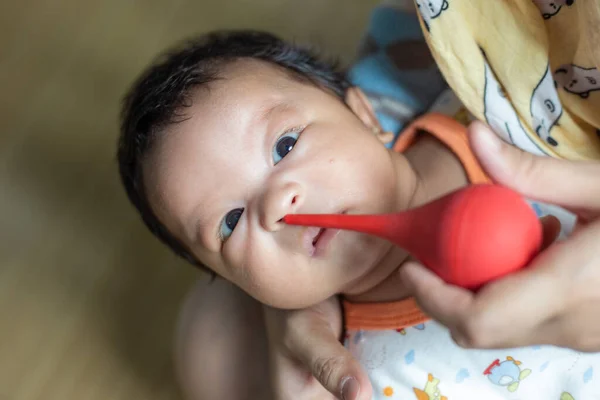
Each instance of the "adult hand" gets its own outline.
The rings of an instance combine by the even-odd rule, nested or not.
[[[488,173],[496,182],[512,188],[529,198],[562,206],[574,212],[587,222],[564,241],[554,243],[533,260],[527,268],[487,285],[476,293],[447,284],[423,267],[415,263],[408,264],[400,270],[401,277],[413,291],[419,304],[428,315],[448,327],[455,341],[461,346],[477,348],[504,348],[540,344],[550,344],[585,351],[600,351],[600,162],[577,162],[537,156],[523,152],[503,142],[483,123],[474,123],[469,130],[471,144],[479,160]],[[557,225],[548,219],[544,225],[546,238],[555,236]]]
[[[265,318],[270,349],[271,371],[275,400],[319,400],[332,399],[355,400],[370,400],[372,396],[372,389],[368,376],[358,362],[339,340],[342,332],[342,315],[340,302],[337,297],[333,297],[318,305],[307,309],[295,311],[280,310],[265,307]]]

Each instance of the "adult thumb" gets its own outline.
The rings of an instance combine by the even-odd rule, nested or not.
[[[502,141],[487,125],[477,121],[472,123],[469,128],[469,140],[474,152],[480,163],[493,180],[517,191],[526,197],[531,199],[563,206],[575,210],[597,210],[600,206],[600,162],[573,161],[535,155],[523,151]]]
[[[372,387],[368,376],[360,364],[344,346],[332,335],[330,330],[323,325],[321,330],[318,326],[296,342],[295,352],[300,361],[309,369],[314,377],[331,393],[338,398],[344,400],[372,400]]]

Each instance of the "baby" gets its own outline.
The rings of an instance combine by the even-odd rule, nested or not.
[[[433,136],[425,135],[403,153],[387,150],[382,144],[377,121],[365,97],[358,88],[351,88],[342,76],[307,53],[266,34],[244,33],[216,34],[192,43],[154,67],[137,82],[126,103],[119,156],[122,178],[129,195],[151,230],[180,254],[232,282],[263,303],[281,308],[300,308],[315,304],[339,292],[353,299],[367,298],[371,301],[398,300],[397,282],[386,282],[409,255],[385,241],[357,233],[286,226],[281,220],[289,213],[339,213],[360,214],[394,212],[417,206],[468,183],[459,158]]]
[[[432,113],[418,119],[402,132],[391,150],[383,145],[390,137],[380,129],[376,116],[362,91],[350,85],[342,73],[305,50],[263,32],[218,32],[188,43],[166,56],[142,75],[125,100],[118,156],[121,177],[129,198],[151,231],[179,255],[229,281],[264,304],[283,309],[306,308],[339,293],[344,299],[347,344],[371,375],[376,399],[395,398],[440,399],[498,398],[557,399],[564,394],[585,400],[598,391],[593,385],[583,386],[573,378],[587,375],[595,360],[568,350],[552,348],[532,348],[503,351],[475,351],[458,348],[441,325],[427,320],[398,280],[397,271],[410,256],[406,251],[378,238],[354,232],[289,226],[281,221],[286,214],[311,213],[383,214],[417,207],[468,184],[489,182],[469,149],[464,126],[449,118]],[[520,385],[525,378],[533,384]]]

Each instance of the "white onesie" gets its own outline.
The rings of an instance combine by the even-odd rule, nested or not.
[[[344,344],[368,371],[374,390],[374,400],[471,400],[511,399],[516,400],[600,400],[600,378],[594,374],[600,374],[600,353],[585,353],[549,346],[539,346],[500,350],[471,350],[460,348],[453,342],[447,329],[435,321],[429,321],[401,329],[381,330],[366,330],[348,329]],[[561,238],[568,236],[575,225],[575,216],[559,207],[531,201],[532,207],[540,217],[551,214],[559,218],[562,224]],[[448,91],[431,110],[457,118],[469,118],[458,100]]]

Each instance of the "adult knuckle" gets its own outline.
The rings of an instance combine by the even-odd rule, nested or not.
[[[306,311],[304,310],[285,310],[287,311],[283,311],[283,312],[285,316],[285,323],[286,327],[293,328],[298,327],[296,326],[301,325],[306,317]]]
[[[564,335],[564,346],[584,353],[595,353],[600,351],[600,336],[591,334],[587,332],[572,332],[568,335]]]
[[[289,351],[293,352],[299,344],[298,342],[301,338],[304,329],[300,322],[295,320],[297,318],[294,316],[290,316],[285,322],[282,326],[280,330],[278,339],[283,347]]]
[[[473,315],[466,319],[463,323],[459,325],[458,332],[458,337],[457,344],[463,347],[470,348],[485,348],[489,346],[491,337],[485,318],[477,315]]]
[[[513,177],[514,181],[519,188],[529,188],[532,184],[536,184],[537,179],[540,175],[540,165],[532,155],[524,152],[519,152],[516,163],[514,163]]]
[[[313,370],[313,374],[318,381],[322,382],[325,386],[330,386],[334,383],[333,380],[337,375],[337,371],[344,367],[347,361],[345,357],[339,356],[325,356],[323,357],[319,357],[314,361]]]
[[[596,353],[600,351],[600,340],[596,339],[592,340],[583,340],[578,343],[578,345],[572,347],[574,348],[574,349],[584,353]]]
[[[297,339],[295,335],[293,330],[284,330],[281,335],[279,339],[282,346],[286,351],[290,352],[294,352],[294,350],[296,346],[296,341]]]

